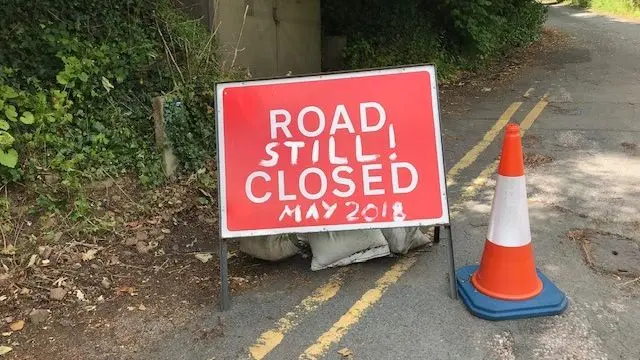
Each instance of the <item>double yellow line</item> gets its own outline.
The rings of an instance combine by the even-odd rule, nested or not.
[[[281,343],[286,333],[296,327],[304,317],[315,310],[322,304],[334,297],[338,292],[341,287],[345,275],[349,270],[349,268],[340,268],[326,283],[315,290],[313,294],[304,299],[295,307],[293,311],[287,313],[284,317],[277,321],[274,328],[264,332],[259,338],[255,344],[248,349],[253,359],[262,359],[276,347]]]
[[[399,260],[376,281],[375,287],[365,292],[336,322],[298,357],[302,360],[315,360],[323,356],[332,345],[338,343],[351,327],[359,321],[368,309],[378,302],[389,286],[397,282],[415,263],[417,259],[413,254]],[[265,331],[249,349],[252,359],[259,360],[264,358],[281,343],[287,333],[299,325],[302,320],[320,306],[336,296],[342,285],[344,277],[348,272],[347,268],[342,268],[325,283],[277,322],[274,328]],[[523,104],[522,102],[513,102],[504,112],[492,127],[477,144],[464,155],[447,173],[447,186],[456,185],[456,179],[463,170],[473,164],[487,147],[491,144]],[[482,171],[477,178],[466,187],[457,203],[451,206],[451,217],[457,216],[461,209],[461,204],[465,201],[474,197],[478,189],[482,187],[496,170],[499,162],[495,161]],[[547,98],[547,93],[542,98],[525,117],[520,126],[523,133],[530,128],[533,123],[540,115],[548,103]],[[525,95],[531,94],[530,88]]]

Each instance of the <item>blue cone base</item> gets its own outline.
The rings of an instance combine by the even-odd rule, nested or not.
[[[535,297],[527,300],[519,300],[519,301],[495,299],[478,292],[473,286],[470,280],[473,273],[478,269],[479,265],[470,265],[461,268],[456,271],[456,279],[458,291],[463,302],[467,307],[471,313],[483,319],[490,320],[507,320],[556,315],[561,313],[568,307],[568,301],[566,295],[557,287],[538,269],[536,269],[539,277],[543,283],[543,289],[541,293]]]

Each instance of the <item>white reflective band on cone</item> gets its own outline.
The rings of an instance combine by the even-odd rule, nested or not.
[[[531,242],[531,237],[528,210],[525,176],[513,177],[498,175],[496,187],[488,231],[487,240],[497,245],[508,247],[518,247],[526,245]]]

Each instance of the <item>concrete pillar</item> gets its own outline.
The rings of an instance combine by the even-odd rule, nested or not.
[[[160,152],[162,165],[165,175],[172,180],[175,176],[175,173],[178,166],[178,160],[174,153],[165,131],[164,108],[165,100],[163,96],[153,98],[152,104],[152,115],[155,127],[155,138],[156,146]]]

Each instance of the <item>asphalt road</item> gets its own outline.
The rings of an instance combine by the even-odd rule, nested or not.
[[[486,234],[494,182],[491,166],[499,152],[501,132],[483,149],[476,146],[513,102],[521,102],[510,121],[530,123],[523,142],[528,157],[527,180],[532,235],[537,265],[570,298],[569,309],[561,316],[493,323],[471,316],[461,302],[448,298],[444,244],[437,245],[429,252],[418,252],[412,259],[380,259],[349,267],[313,273],[300,282],[293,277],[263,285],[235,299],[231,311],[220,314],[216,308],[204,309],[190,329],[176,329],[139,356],[144,359],[251,359],[250,349],[264,359],[342,358],[338,351],[347,347],[357,359],[640,359],[640,281],[634,282],[640,263],[640,97],[640,25],[560,7],[550,8],[548,25],[570,34],[569,45],[551,53],[545,62],[518,76],[513,83],[478,102],[467,113],[443,118],[447,167],[452,168],[471,148],[471,160],[459,170],[449,192],[456,214],[453,220],[456,266],[478,263]],[[204,339],[194,337],[193,327],[210,328],[223,324],[223,335]],[[600,272],[587,266],[586,257]]]

